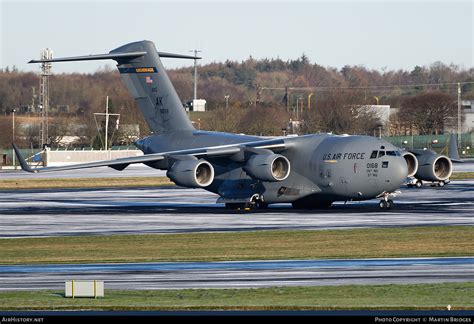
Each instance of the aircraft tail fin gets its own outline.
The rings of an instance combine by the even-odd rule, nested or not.
[[[107,54],[47,59],[45,60],[33,60],[28,63],[61,62],[112,59],[118,62],[117,66],[123,81],[130,93],[137,103],[151,131],[155,133],[169,133],[178,131],[191,130],[195,129],[190,121],[176,92],[162,64],[160,57],[171,58],[194,59],[200,59],[200,57],[161,52],[157,52],[154,44],[150,41],[141,41],[130,43],[113,50]]]

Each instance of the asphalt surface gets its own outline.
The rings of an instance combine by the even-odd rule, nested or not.
[[[218,288],[252,288],[278,286],[304,286],[384,284],[409,284],[422,283],[465,282],[474,281],[474,258],[410,258],[408,259],[371,259],[349,260],[295,260],[227,262],[149,263],[115,264],[49,265],[0,266],[0,290],[64,289],[64,282],[68,280],[104,280],[106,289],[146,290],[153,289]]]
[[[402,187],[402,194],[395,199],[395,208],[391,210],[381,210],[378,206],[378,200],[360,202],[336,203],[330,209],[308,210],[293,210],[289,204],[278,204],[264,210],[257,210],[250,212],[239,212],[225,209],[223,205],[214,203],[218,196],[200,189],[185,189],[177,187],[143,188],[88,189],[50,190],[24,190],[2,191],[0,195],[0,238],[88,235],[134,234],[233,231],[276,230],[336,229],[382,227],[419,226],[474,225],[474,180],[454,181],[442,188],[427,185],[420,189]]]
[[[378,209],[378,200],[350,203],[337,203],[328,210],[294,211],[289,204],[279,204],[264,210],[257,210],[249,213],[226,210],[223,205],[215,203],[217,196],[200,189],[185,189],[177,187],[51,190],[17,190],[0,192],[0,238],[63,236],[234,231],[368,228],[375,227],[474,225],[474,180],[453,181],[443,188],[426,186],[420,189],[401,187],[402,195],[395,199],[396,208],[388,211]],[[0,266],[0,290],[63,289],[65,280],[104,280],[106,289],[237,288],[279,286],[302,286],[358,284],[392,284],[461,282],[474,280],[474,258],[419,258],[413,259],[355,260],[312,260],[194,263],[103,264],[99,265]],[[149,173],[143,174],[144,167],[137,166],[121,176],[150,176],[158,171],[146,168]],[[115,172],[108,169],[100,171],[89,173],[81,173],[80,177],[106,177]],[[77,173],[69,171],[56,177],[76,177]]]

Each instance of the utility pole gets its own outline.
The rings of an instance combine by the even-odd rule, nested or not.
[[[108,144],[108,130],[109,120],[110,116],[117,116],[117,118],[121,115],[119,114],[109,114],[109,104],[108,106],[109,101],[109,97],[107,95],[106,100],[106,110],[105,114],[103,113],[94,113],[94,116],[101,115],[101,116],[105,116],[105,145],[104,143],[105,150],[107,150],[109,149]]]
[[[49,77],[51,74],[52,64],[48,62],[45,62],[41,64],[39,103],[41,118],[41,125],[40,129],[41,137],[41,147],[48,143],[48,139],[49,135],[48,133],[49,123],[48,117],[49,105]],[[50,60],[53,56],[53,51],[47,48],[41,51],[41,60]]]
[[[194,98],[192,99],[197,100],[197,55],[199,52],[203,52],[200,50],[195,49],[189,51],[194,53]]]
[[[16,109],[13,108],[11,111],[12,113],[12,143],[16,142],[15,141],[15,115]],[[16,157],[15,152],[13,149],[12,162],[14,169],[16,169]]]
[[[229,95],[225,95],[226,105],[226,109],[228,109],[228,103],[230,96]]]
[[[461,146],[461,135],[462,131],[461,120],[461,86],[459,82],[458,84],[458,150]]]
[[[262,91],[260,86],[258,83],[256,86],[256,94],[255,107],[256,107],[260,104],[261,98],[261,91]]]

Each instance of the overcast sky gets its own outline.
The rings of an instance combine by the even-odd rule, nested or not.
[[[473,0],[453,1],[304,1],[300,2],[288,1],[212,1],[208,2],[196,1],[87,1],[20,1],[0,0],[0,34],[1,40],[0,67],[16,66],[21,70],[38,70],[38,66],[25,64],[31,59],[39,57],[40,50],[47,47],[53,49],[55,57],[106,53],[113,49],[129,42],[146,39],[154,41],[159,51],[184,53],[196,48],[202,50],[202,63],[221,62],[228,59],[241,61],[251,56],[255,58],[267,58],[296,59],[304,53],[314,63],[339,69],[345,65],[363,65],[371,69],[399,69],[412,70],[415,65],[428,65],[437,61],[469,68],[473,66]],[[108,62],[89,62],[57,63],[53,67],[54,72],[92,72]],[[163,64],[171,68],[193,64],[188,61],[167,59]]]

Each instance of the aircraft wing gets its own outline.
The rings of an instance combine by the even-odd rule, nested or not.
[[[32,173],[49,172],[70,170],[90,168],[107,166],[119,170],[125,169],[128,165],[138,163],[156,162],[177,156],[193,156],[197,158],[206,158],[231,156],[246,150],[247,149],[266,149],[276,151],[285,150],[286,146],[284,139],[266,139],[266,140],[217,146],[180,150],[142,155],[144,156],[122,158],[79,164],[63,166],[53,167],[31,168],[23,157],[18,148],[14,143],[12,144],[16,155],[23,171]]]

